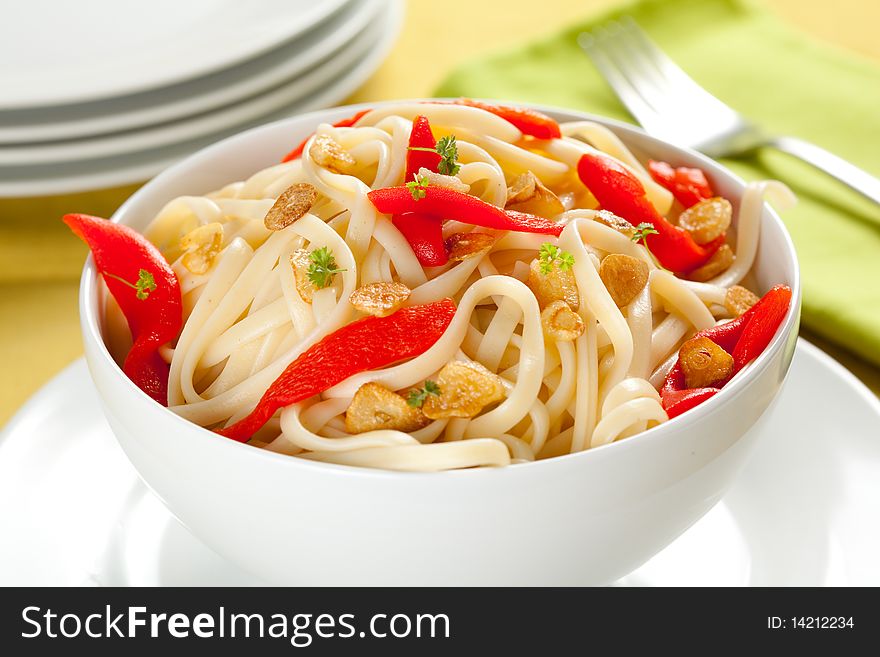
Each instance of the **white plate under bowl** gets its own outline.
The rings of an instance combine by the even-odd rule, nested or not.
[[[352,93],[372,75],[386,57],[398,34],[402,22],[403,0],[391,0],[387,11],[377,18],[377,40],[367,50],[366,54],[340,76],[318,85],[319,89],[305,98],[280,108],[273,112],[204,136],[120,156],[90,159],[61,164],[29,166],[0,166],[0,198],[45,196],[114,187],[147,180],[182,158],[206,146],[250,127],[294,115],[337,104]]]
[[[301,76],[283,82],[280,86],[237,103],[181,120],[124,132],[84,139],[33,145],[0,146],[0,167],[47,165],[78,162],[84,160],[117,156],[178,143],[234,127],[238,129],[259,117],[263,117],[308,97],[318,91],[331,80],[339,78],[372,50],[381,37],[382,21],[376,20],[342,48],[319,65]]]
[[[28,0],[24,2],[5,2],[0,27],[0,57],[5,64],[0,69],[0,110],[33,108],[91,101],[157,88],[214,72],[259,55],[310,30],[349,0],[263,0],[259,3],[230,0],[79,0],[70,3],[53,0]]]
[[[859,380],[819,349],[800,340],[785,387],[760,436],[752,458],[724,500],[662,552],[617,584],[635,586],[777,586],[880,585],[880,477],[880,402]],[[5,539],[0,542],[0,585],[242,585],[262,583],[230,564],[193,537],[142,484],[105,422],[84,361],[78,360],[37,393],[0,433],[0,521]]]
[[[176,120],[232,104],[265,91],[288,81],[326,60],[356,37],[382,11],[387,10],[389,0],[352,0],[303,36],[237,66],[171,86],[101,101],[40,109],[0,111],[0,144],[5,145],[59,141],[124,131]]]

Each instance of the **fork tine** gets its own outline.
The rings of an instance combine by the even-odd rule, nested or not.
[[[614,22],[594,29],[592,34],[581,34],[578,41],[631,113],[647,131],[672,141],[687,144],[707,153],[738,152],[752,148],[764,138],[756,126],[701,87],[656,46],[631,18],[625,18],[619,23]]]
[[[680,96],[688,95],[689,101],[696,105],[701,105],[708,110],[735,113],[732,109],[707,91],[695,81],[654,43],[640,27],[632,17],[626,16],[621,19],[622,34],[627,40],[627,46],[645,69],[645,78],[664,79],[668,86],[667,93],[674,93]]]
[[[580,46],[590,58],[596,67],[633,116],[644,126],[656,119],[656,112],[645,100],[634,85],[623,74],[607,55],[604,46],[598,42],[602,35],[600,28],[592,33],[586,32],[580,34],[577,39]]]
[[[640,49],[632,47],[630,34],[617,22],[612,22],[598,32],[598,41],[605,55],[651,108],[657,113],[663,115],[670,104],[671,99],[666,81],[663,77],[658,75],[648,58],[642,57]]]

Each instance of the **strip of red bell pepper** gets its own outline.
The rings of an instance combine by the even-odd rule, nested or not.
[[[703,171],[697,168],[681,167],[674,168],[668,162],[649,160],[647,168],[654,180],[669,190],[684,207],[688,208],[703,200],[716,196]]]
[[[746,324],[731,354],[734,359],[734,372],[738,372],[747,364],[761,354],[773,338],[787,313],[792,299],[792,290],[786,285],[777,285],[765,294],[762,298],[751,310],[755,310],[750,319]]]
[[[728,353],[733,352],[745,328],[755,311],[757,304],[737,318],[725,323],[697,332],[694,337],[705,337],[713,341]],[[680,361],[676,361],[666,378],[660,395],[665,398],[667,394],[686,390],[684,375]]]
[[[169,367],[159,354],[159,347],[178,338],[182,324],[182,307],[180,286],[175,274],[156,247],[131,228],[96,217],[82,214],[67,214],[62,219],[90,248],[97,268],[128,322],[133,338],[133,345],[123,364],[123,371],[138,387],[163,406],[167,406],[167,391]],[[142,269],[150,273],[156,286],[144,299],[138,298],[136,290],[124,282],[136,283]]]
[[[757,311],[755,309],[758,305],[753,306],[739,317],[719,325],[705,329],[696,333],[695,337],[705,337],[711,340],[716,344],[729,353],[733,351],[741,336],[746,325]]]
[[[406,161],[406,170],[404,182],[411,181],[421,168],[426,168],[433,172],[437,172],[441,157],[435,150],[436,146],[436,141],[431,130],[428,118],[420,115],[414,118],[408,145]],[[430,151],[420,150],[418,149],[433,149]]]
[[[787,285],[777,285],[772,288],[751,308],[739,317],[731,321],[696,333],[694,337],[705,337],[713,341],[734,357],[734,365],[731,376],[737,373],[749,362],[762,353],[772,339],[789,309],[792,297],[792,290]],[[682,394],[705,389],[687,389],[681,364],[678,360],[667,376],[661,391],[662,404],[672,418],[667,407],[677,403],[683,399]],[[709,395],[680,411],[686,410],[711,395]]]
[[[352,116],[341,120],[333,124],[334,127],[351,127],[359,121],[359,120],[373,109],[366,109],[358,112]],[[314,134],[313,133],[287,154],[280,162],[285,163],[301,157],[305,147]]]
[[[442,233],[442,220],[438,217],[416,212],[396,214],[391,218],[393,223],[407,240],[419,262],[424,267],[442,266],[448,262],[448,255]]]
[[[548,234],[557,236],[561,233],[563,226],[547,219],[530,214],[501,209],[474,196],[445,187],[430,185],[421,189],[426,195],[416,200],[406,186],[391,187],[370,191],[367,196],[379,212],[392,215],[408,212],[416,212],[488,228],[521,232]]]
[[[735,352],[748,324],[759,314],[764,315],[771,306],[784,304],[783,316],[787,311],[791,296],[791,290],[787,286],[778,285],[773,288],[757,303],[739,317],[719,325],[697,332],[694,337],[704,337],[710,339],[731,355]],[[684,377],[680,362],[677,362],[665,380],[662,393],[685,390]],[[740,369],[735,362],[734,373]],[[769,314],[779,314],[777,309]]]
[[[442,335],[451,322],[456,310],[454,300],[448,298],[432,303],[405,307],[386,317],[367,317],[349,324],[326,336],[295,359],[272,384],[249,416],[216,432],[240,442],[245,442],[270,419],[277,410],[317,395],[355,374],[387,366],[399,361],[415,357],[429,349]]]
[[[663,407],[670,419],[679,415],[695,407],[716,394],[720,391],[717,387],[689,389],[673,391],[662,396],[662,402]]]
[[[647,246],[663,267],[677,273],[686,273],[704,265],[725,241],[724,235],[705,245],[698,245],[687,232],[667,221],[651,204],[640,181],[621,164],[612,158],[601,154],[583,154],[578,163],[578,177],[596,198],[602,207],[625,219],[634,226],[644,222],[650,224],[658,233],[646,236]]]
[[[444,265],[449,259],[442,234],[442,220],[416,211],[393,215],[392,222],[407,240],[420,263],[424,267]],[[419,115],[414,119],[409,141],[406,162],[405,181],[413,181],[420,168],[426,168],[436,173],[441,157],[435,150],[436,143],[427,117]],[[425,148],[433,151],[417,150]]]
[[[457,104],[478,108],[491,113],[504,119],[516,127],[524,134],[540,139],[554,139],[562,137],[561,131],[558,123],[550,117],[536,110],[530,108],[487,103],[467,98],[459,98],[450,102]]]

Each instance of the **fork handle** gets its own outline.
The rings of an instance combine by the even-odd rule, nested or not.
[[[805,162],[823,171],[876,203],[880,204],[880,180],[867,172],[834,154],[818,146],[794,137],[778,137],[770,140],[768,144]]]

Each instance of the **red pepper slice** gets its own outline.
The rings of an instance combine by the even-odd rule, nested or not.
[[[395,214],[392,218],[393,223],[407,240],[420,263],[424,267],[444,265],[449,259],[442,234],[442,221],[438,218],[429,216],[419,212],[410,212],[401,214]],[[442,157],[435,151],[436,143],[427,117],[419,115],[414,119],[409,141],[409,147],[407,152],[405,181],[412,181],[423,166],[435,173]],[[425,148],[432,149],[431,151],[419,150]]]
[[[755,311],[750,319],[745,325],[741,335],[732,353],[734,360],[734,372],[739,371],[748,363],[762,353],[772,339],[789,309],[792,298],[792,290],[786,285],[777,285],[767,292],[761,300],[751,309]]]
[[[357,123],[360,119],[373,109],[366,109],[358,112],[352,116],[341,120],[333,124],[334,127],[350,127]],[[305,139],[295,148],[286,155],[280,162],[284,163],[300,158],[307,143],[314,133]]]
[[[418,199],[414,198],[411,191],[405,186],[389,187],[369,192],[368,197],[378,211],[387,214],[398,214],[408,212],[416,212],[488,228],[532,233],[549,234],[557,236],[561,233],[563,226],[552,221],[530,214],[501,209],[478,198],[449,188],[430,185],[422,188],[425,196]]]
[[[734,350],[743,332],[746,325],[751,319],[755,313],[760,311],[758,304],[754,306],[737,318],[719,325],[705,329],[696,333],[694,337],[705,337],[711,340],[721,347],[730,354]]]
[[[649,160],[648,165],[648,170],[655,181],[668,189],[685,208],[691,207],[700,201],[715,196],[713,191],[702,169],[683,167],[673,168],[668,162]]]
[[[405,182],[412,181],[420,169],[424,167],[436,173],[442,157],[435,151],[436,141],[431,130],[427,117],[420,115],[414,119],[409,141],[406,162]],[[424,148],[431,149],[431,151],[419,150]]]
[[[403,308],[386,317],[367,317],[349,324],[326,336],[295,359],[271,385],[252,412],[241,420],[216,432],[237,441],[245,442],[272,417],[278,409],[302,401],[322,392],[357,373],[382,367],[417,356],[432,346],[442,335],[450,323],[456,311],[455,303],[449,298],[435,302]]]
[[[662,405],[667,414],[670,419],[679,415],[690,409],[695,407],[704,401],[710,398],[720,391],[718,388],[709,387],[674,391],[664,394],[662,398]]]
[[[448,260],[448,255],[442,234],[442,220],[438,217],[416,212],[410,212],[392,216],[392,222],[408,241],[420,264],[424,267],[443,266]]]
[[[491,113],[504,119],[516,127],[524,134],[540,139],[552,139],[561,138],[561,131],[558,123],[550,117],[540,112],[529,108],[486,103],[468,98],[460,98],[450,102],[456,104],[478,108]]]
[[[602,207],[620,216],[635,226],[641,223],[650,223],[658,233],[646,237],[647,246],[663,267],[677,273],[689,272],[705,264],[726,239],[723,235],[706,245],[698,245],[687,232],[667,221],[654,207],[646,197],[644,188],[640,181],[622,165],[610,157],[596,154],[583,154],[578,163],[578,175],[583,184],[589,188]]]
[[[733,356],[734,364],[732,375],[738,372],[765,349],[777,331],[790,306],[792,295],[791,289],[785,285],[776,285],[769,291],[751,308],[739,317],[731,321],[696,333],[695,337],[707,337]],[[708,389],[685,389],[685,376],[678,360],[665,380],[661,393],[663,405],[669,415],[673,417],[668,407],[691,398],[685,394]],[[695,397],[696,401],[688,406],[682,406],[677,414],[694,406],[712,395],[702,397]]]
[[[182,307],[180,286],[175,274],[156,247],[131,228],[96,217],[82,214],[67,214],[62,219],[90,248],[97,268],[126,318],[134,340],[133,345],[123,364],[123,371],[138,387],[163,406],[167,406],[167,391],[169,367],[159,354],[158,348],[178,338],[182,324]],[[140,299],[134,285],[141,277],[141,269],[152,277],[155,288],[144,290],[145,297]]]
[[[741,316],[728,322],[697,332],[694,337],[705,337],[713,341],[728,353],[733,352],[747,324],[753,315],[758,303]],[[686,390],[684,375],[680,362],[678,360],[668,374],[660,395],[665,399],[666,395],[673,392],[680,392]]]

